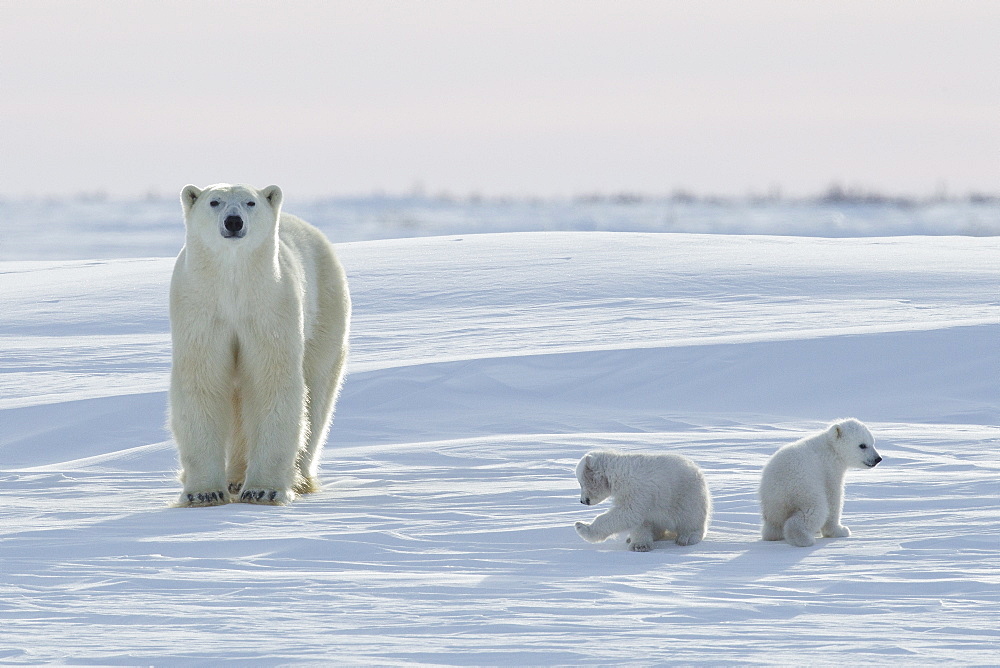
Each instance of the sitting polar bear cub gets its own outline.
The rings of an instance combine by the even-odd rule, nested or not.
[[[825,537],[846,537],[850,535],[849,528],[840,524],[843,501],[844,478],[848,468],[872,468],[882,460],[874,447],[874,439],[868,428],[858,420],[851,418],[836,422],[822,432],[781,447],[769,460],[763,470],[759,493],[763,518],[762,538],[769,541],[785,539],[790,544],[802,547],[814,545],[817,531]]]
[[[705,536],[711,509],[711,498],[703,474],[693,461],[678,454],[627,454],[604,450],[587,453],[579,462],[576,473],[581,487],[581,503],[594,505],[611,496],[614,506],[589,524],[577,522],[575,526],[581,537],[590,542],[600,542],[617,533],[629,531],[629,548],[634,551],[650,551],[655,540],[674,538],[676,543],[683,546],[696,544]]]
[[[329,241],[320,231],[296,217],[281,212],[282,192],[276,185],[261,189],[223,184],[201,189],[189,184],[181,193],[187,240],[176,261],[170,288],[170,314],[173,358],[170,389],[170,425],[180,454],[182,490],[177,506],[209,506],[235,501],[258,504],[284,504],[299,494],[318,490],[317,467],[344,372],[351,305],[345,273]]]

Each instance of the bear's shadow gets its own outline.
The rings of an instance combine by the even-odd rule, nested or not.
[[[766,576],[783,572],[796,565],[815,551],[824,547],[823,542],[818,540],[813,546],[805,547],[794,547],[782,541],[759,541],[750,545],[742,552],[725,563],[725,570],[733,576],[748,580],[754,580]]]

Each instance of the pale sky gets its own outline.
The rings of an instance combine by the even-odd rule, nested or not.
[[[566,196],[595,192],[670,193],[675,190],[740,195],[778,190],[787,195],[816,194],[834,183],[898,194],[1000,192],[1000,0],[886,1],[868,0],[613,1],[559,0],[500,1],[314,2],[120,1],[65,2],[0,0],[0,197],[65,195],[103,191],[115,197],[176,194],[186,183],[244,182],[262,187],[274,182],[296,197],[408,192],[419,184],[427,193]]]

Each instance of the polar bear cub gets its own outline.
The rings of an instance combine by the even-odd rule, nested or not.
[[[814,545],[817,532],[826,537],[848,537],[850,530],[841,524],[845,473],[850,468],[872,468],[882,460],[874,446],[874,439],[868,428],[858,420],[851,418],[837,421],[821,432],[784,446],[777,450],[764,467],[759,492],[763,519],[762,538],[771,541],[784,539],[792,545],[803,547]]]
[[[211,506],[233,501],[262,504],[284,504],[299,494],[318,490],[317,465],[344,373],[351,306],[345,273],[330,243],[321,232],[300,219],[281,212],[282,192],[276,185],[259,190],[248,186],[221,184],[201,189],[190,184],[180,192],[186,230],[186,242],[176,261],[169,290],[172,351],[169,421],[179,452],[183,488],[177,506]]]
[[[629,532],[628,544],[632,551],[650,551],[655,540],[674,538],[678,545],[694,545],[705,536],[711,511],[711,498],[703,473],[693,461],[678,454],[628,454],[598,449],[587,454],[579,461],[576,472],[581,488],[581,503],[593,505],[613,496],[613,507],[589,524],[577,522],[575,526],[579,535],[589,542],[600,542],[617,533]]]

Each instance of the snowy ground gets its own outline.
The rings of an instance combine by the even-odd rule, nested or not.
[[[996,664],[1000,641],[1000,238],[904,237],[855,239],[553,232],[439,237],[342,244],[355,304],[351,367],[324,460],[324,491],[281,508],[238,505],[173,510],[175,453],[163,424],[169,355],[166,295],[172,259],[0,261],[0,662],[187,665],[360,664],[618,664],[623,663]],[[663,541],[650,553],[630,553],[621,539],[591,546],[572,527],[604,510],[580,505],[573,469],[581,454],[596,446],[685,453],[704,468],[716,505],[707,540],[685,549]],[[849,472],[844,519],[855,535],[802,548],[760,541],[756,486],[763,461],[779,446],[842,416],[857,416],[871,427],[885,461],[874,470]]]

